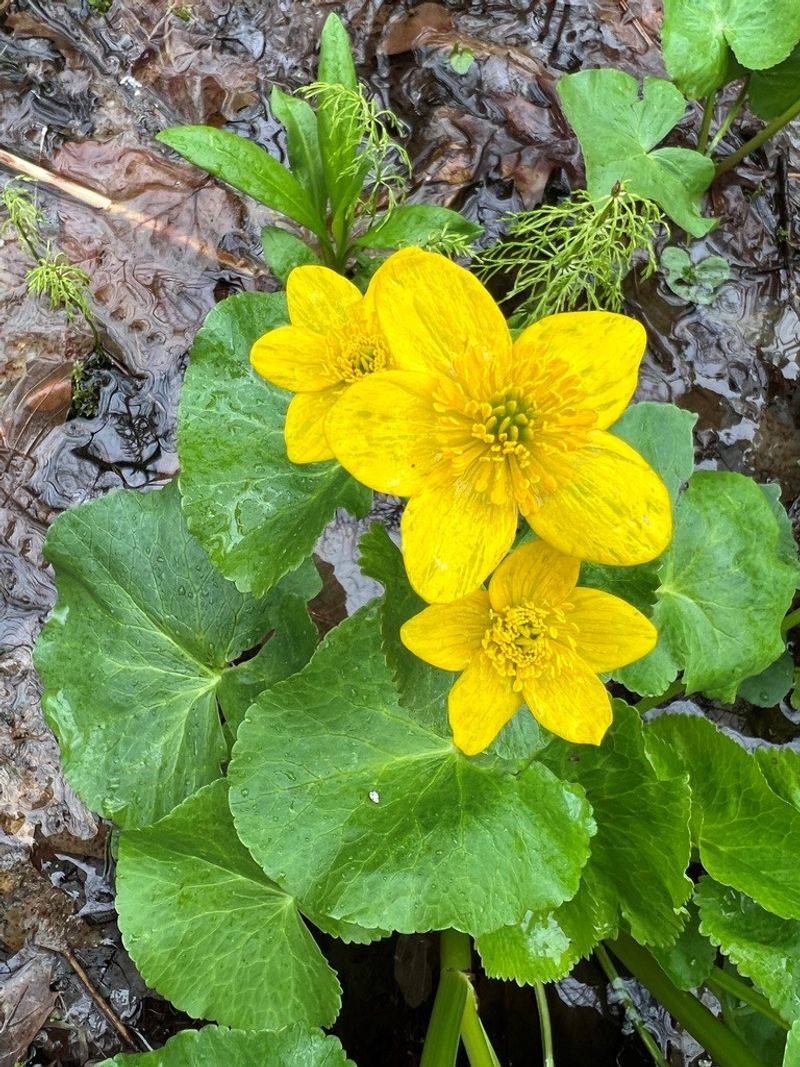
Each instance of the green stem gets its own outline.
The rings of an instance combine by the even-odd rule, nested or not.
[[[748,1047],[703,1005],[697,998],[678,989],[670,980],[649,952],[624,933],[608,946],[634,976],[655,996],[666,1009],[702,1046],[719,1067],[763,1067],[761,1060],[755,1057]]]
[[[595,948],[595,955],[606,975],[612,987],[619,995],[625,1009],[626,1016],[637,1032],[641,1040],[657,1067],[669,1067],[651,1033],[647,1028],[628,991],[619,975],[603,945],[599,944]]]
[[[651,697],[645,697],[639,700],[635,705],[637,711],[642,714],[669,701],[674,697],[682,693],[684,689],[683,683],[680,679],[676,679],[664,692],[657,696]]]
[[[717,167],[715,176],[717,178],[731,169],[747,156],[756,150],[799,114],[800,116],[800,99],[798,99],[788,109],[765,125],[763,129],[735,152],[723,159]]]
[[[744,80],[741,88],[728,112],[718,130],[709,145],[707,155],[712,156],[718,144],[728,131],[740,112],[744,104],[749,86],[749,74]]]
[[[767,999],[755,989],[727,971],[715,966],[710,976],[706,979],[705,984],[719,998],[721,993],[730,995],[754,1009],[778,1027],[786,1031],[790,1027],[772,1007]]]
[[[539,1015],[543,1060],[544,1067],[555,1067],[555,1061],[551,1022],[545,987],[541,982],[534,983],[534,989]]]
[[[698,139],[697,149],[700,153],[705,154],[707,149],[711,123],[713,119],[716,97],[716,90],[705,99],[704,108]]]
[[[781,632],[783,636],[791,630],[800,624],[800,608],[798,608],[785,617],[781,626]]]
[[[461,1024],[461,1036],[471,1067],[500,1067],[500,1063],[490,1043],[479,1016],[477,1008],[477,1000],[473,989],[470,989]]]

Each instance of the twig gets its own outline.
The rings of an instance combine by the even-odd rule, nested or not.
[[[117,1032],[123,1041],[130,1047],[135,1049],[139,1047],[128,1030],[109,1005],[93,985],[88,975],[69,948],[62,949],[64,956],[102,1014]]]
[[[121,217],[135,226],[144,226],[156,230],[156,220],[60,175],[0,148],[0,164],[15,172],[26,176],[97,210]],[[250,276],[268,275],[266,267],[250,265],[246,261],[187,234],[175,231],[167,225],[165,230],[171,240],[190,248],[209,260],[215,260],[238,273]]]

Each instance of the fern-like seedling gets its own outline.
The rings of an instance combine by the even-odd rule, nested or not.
[[[71,323],[81,314],[91,325],[93,321],[93,314],[88,302],[88,296],[90,280],[89,275],[82,269],[69,262],[63,254],[54,250],[49,242],[45,252],[25,275],[25,280],[30,293],[36,295],[46,295],[54,309],[63,309],[67,319]]]

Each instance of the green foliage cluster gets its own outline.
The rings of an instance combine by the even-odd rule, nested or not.
[[[347,1067],[340,1043],[323,1033],[340,1011],[342,991],[314,931],[361,945],[398,932],[444,931],[442,979],[423,1067],[453,1062],[460,1031],[476,1062],[496,1064],[470,993],[470,937],[489,975],[536,986],[559,979],[599,946],[630,966],[723,1067],[797,1067],[800,1062],[800,755],[784,748],[748,747],[687,708],[646,715],[682,691],[729,703],[743,696],[775,704],[788,690],[785,627],[800,577],[797,549],[777,489],[730,472],[694,470],[692,415],[669,404],[635,404],[611,429],[652,463],[673,496],[675,531],[661,559],[633,568],[583,566],[581,582],[620,595],[651,617],[660,635],[653,652],[615,675],[639,704],[615,700],[613,725],[599,747],[573,745],[551,735],[526,713],[510,721],[487,751],[470,759],[453,746],[444,707],[453,676],[412,656],[399,641],[400,626],[422,606],[408,582],[401,554],[381,525],[362,537],[362,568],[385,592],[320,639],[307,605],[321,590],[312,548],[337,507],[365,517],[372,496],[333,462],[292,466],[283,445],[288,395],[256,376],[247,357],[256,338],[287,321],[284,294],[246,293],[227,298],[209,314],[193,345],[179,412],[180,479],[148,494],[117,491],[60,515],[48,533],[45,554],[55,571],[58,599],[35,648],[46,716],[60,743],[66,775],[81,799],[120,826],[116,900],[124,944],[147,982],[190,1016],[216,1024],[178,1034],[160,1052],[116,1056],[105,1067],[263,1064],[267,1067]],[[319,257],[345,270],[358,252],[438,239],[459,248],[475,231],[446,208],[401,204],[377,217],[368,201],[386,161],[400,158],[384,139],[387,119],[358,90],[344,29],[332,15],[324,33],[318,83],[343,89],[275,99],[287,130],[291,173],[252,143],[215,129],[171,130],[164,141],[313,232],[317,247],[276,226],[264,236],[277,275]],[[614,78],[629,174],[598,159],[582,210],[596,215],[599,185],[632,182],[602,196],[635,211],[682,158],[654,147],[676,105],[673,86],[648,85],[640,102],[623,78]],[[683,176],[670,186],[670,209],[704,227],[695,186]],[[703,984],[725,1000],[725,1026],[691,992]],[[342,100],[360,100],[342,142]],[[759,1014],[758,1034],[741,1013],[742,1004]],[[456,1044],[439,1043],[443,1018]],[[573,98],[584,107],[582,80]],[[640,209],[656,225],[655,208]]]

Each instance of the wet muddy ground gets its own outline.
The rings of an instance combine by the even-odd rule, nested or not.
[[[91,995],[99,993],[139,1049],[157,1046],[190,1021],[144,987],[118,940],[107,828],[84,809],[59,774],[56,746],[41,717],[29,650],[54,594],[40,550],[48,524],[59,511],[114,488],[159,485],[177,473],[174,432],[180,384],[190,340],[208,309],[231,292],[275,285],[259,263],[259,229],[271,214],[177,161],[152,140],[159,128],[181,122],[223,123],[283,156],[282,135],[266,104],[272,83],[289,90],[311,79],[318,31],[329,10],[338,9],[351,29],[361,76],[408,122],[415,169],[414,199],[450,204],[496,233],[503,213],[561,195],[582,181],[579,151],[553,94],[556,75],[588,65],[616,65],[638,75],[663,73],[657,44],[661,17],[658,0],[501,0],[420,4],[358,0],[335,4],[298,0],[193,0],[190,4],[113,0],[107,15],[95,14],[84,0],[0,0],[0,146],[111,198],[104,210],[40,189],[48,236],[90,275],[105,359],[85,366],[73,399],[73,370],[93,348],[89,331],[25,295],[26,254],[10,234],[0,239],[0,583],[0,1064],[88,1064],[126,1046],[118,1030]],[[651,340],[638,398],[668,399],[699,414],[697,442],[702,463],[780,481],[791,516],[800,522],[800,426],[798,420],[800,132],[797,128],[717,185],[710,202],[723,224],[702,243],[732,262],[732,277],[710,308],[685,304],[658,277],[629,287],[630,310],[645,322]],[[421,937],[393,939],[364,949],[323,939],[346,990],[337,1032],[360,1067],[408,1067],[418,1061],[435,975],[435,945]],[[601,973],[588,962],[550,992],[560,1067],[647,1063]],[[532,992],[478,980],[485,1019],[504,1065],[538,1063],[537,1016]],[[745,735],[787,741],[800,736],[792,710],[715,709],[705,709]],[[351,607],[371,591],[356,578],[354,525],[346,520],[327,532],[320,553],[334,563]],[[698,1048],[634,985],[631,991],[675,1066],[698,1063]],[[476,61],[464,76],[453,71],[447,57],[455,42],[474,51]],[[343,595],[331,584],[323,617],[340,609]],[[753,125],[746,115],[730,134],[733,147]]]

